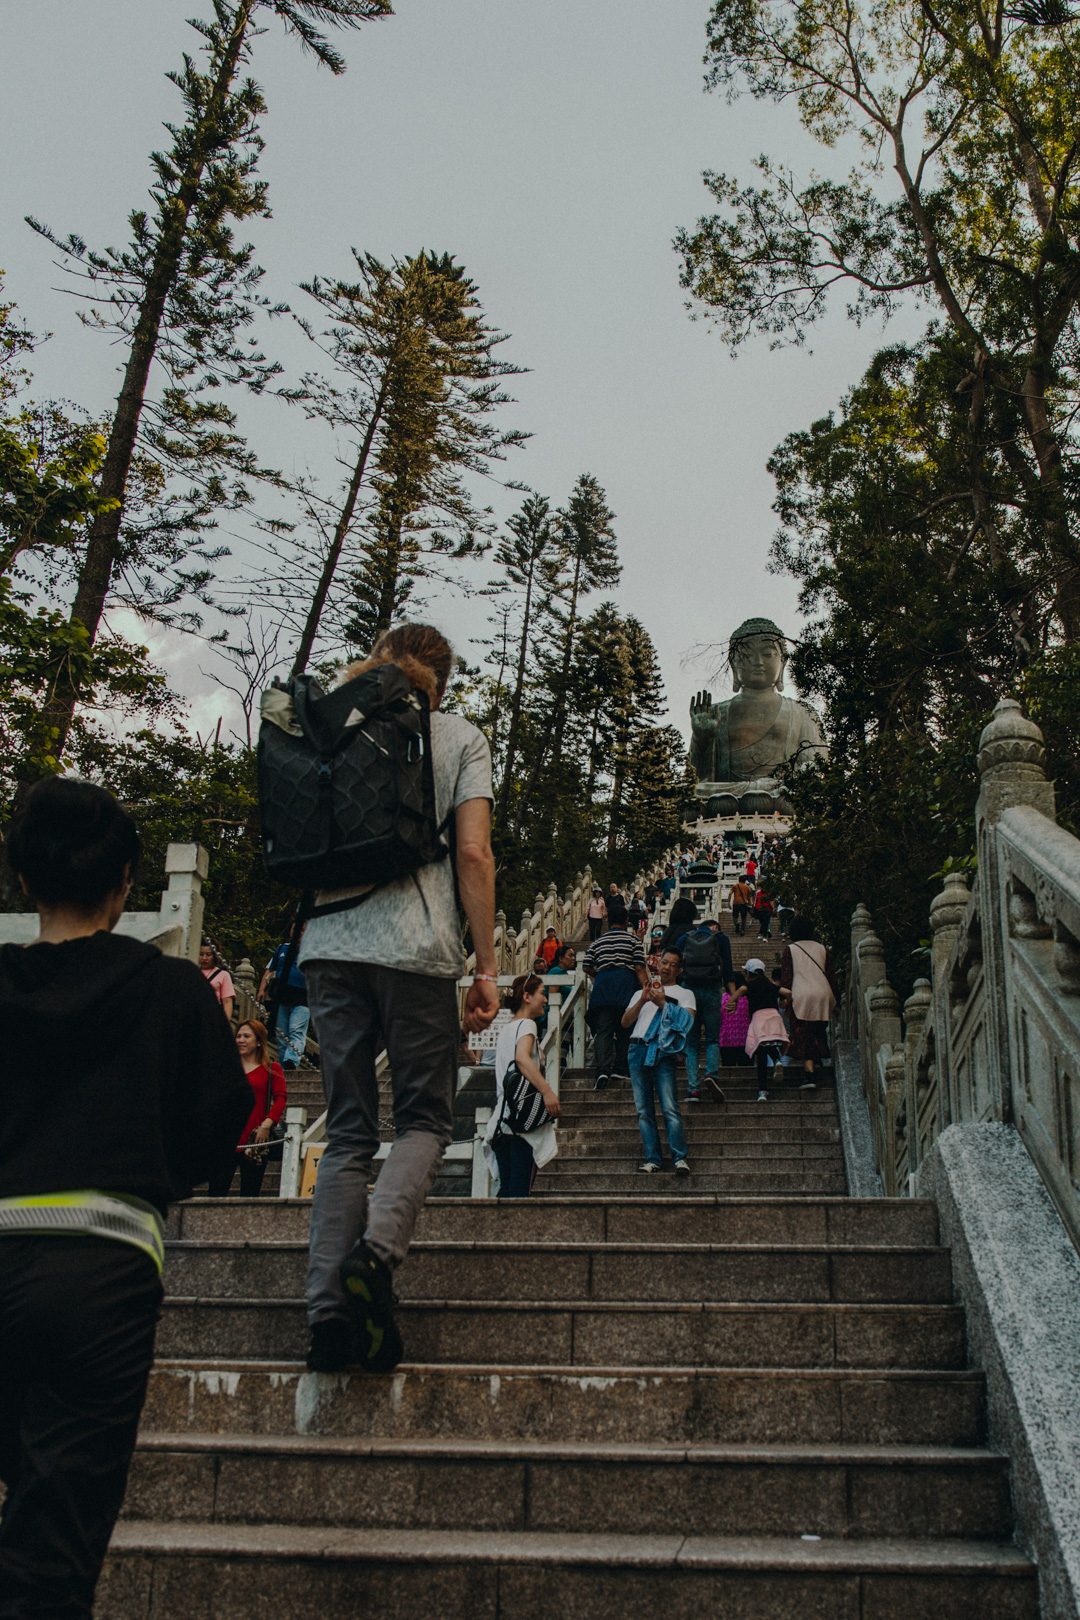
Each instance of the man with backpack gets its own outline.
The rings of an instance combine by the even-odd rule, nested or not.
[[[730,942],[715,919],[709,919],[685,935],[679,944],[682,954],[681,983],[694,994],[696,1005],[694,1026],[687,1040],[685,1051],[689,1102],[699,1102],[701,1098],[699,1071],[699,1043],[703,1031],[705,1040],[705,1082],[719,1101],[727,1101],[719,1082],[720,1054],[720,1031],[724,988],[731,995],[735,990]]]
[[[488,743],[471,722],[438,709],[454,664],[450,644],[429,625],[404,624],[382,634],[369,657],[345,672],[352,710],[341,723],[360,734],[378,712],[380,692],[411,689],[401,727],[430,707],[429,744],[408,742],[409,755],[433,774],[435,822],[453,838],[454,861],[433,855],[389,881],[370,883],[341,897],[321,892],[299,952],[319,1037],[329,1144],[321,1161],[312,1205],[307,1300],[312,1336],[307,1365],[312,1372],[336,1372],[354,1360],[371,1372],[389,1372],[401,1359],[404,1347],[393,1316],[393,1272],[405,1258],[417,1218],[452,1135],[452,1107],[460,1037],[456,983],[465,967],[455,886],[470,926],[477,973],[466,1000],[463,1024],[468,1033],[488,1026],[498,1010],[494,933],[494,862],[490,844],[491,764]],[[396,1137],[368,1200],[380,1137],[376,1056],[385,1044],[393,1088]],[[391,770],[392,750],[375,748],[363,777],[351,789],[358,804],[364,793],[377,801],[380,771]]]

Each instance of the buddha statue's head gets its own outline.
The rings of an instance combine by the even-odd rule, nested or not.
[[[743,622],[729,639],[728,658],[733,677],[734,691],[765,693],[771,691],[782,692],[784,685],[783,675],[788,655],[785,635],[773,621],[763,618],[752,618]]]

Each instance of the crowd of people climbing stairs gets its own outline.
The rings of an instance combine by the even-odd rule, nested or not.
[[[779,917],[784,946],[780,963],[770,971],[763,959],[751,955],[736,972],[730,939],[715,912],[722,897],[724,848],[720,843],[684,854],[665,873],[646,905],[646,917],[660,903],[671,902],[665,926],[657,925],[644,943],[644,930],[620,895],[609,896],[582,965],[592,984],[587,1017],[592,1031],[596,1090],[621,1081],[631,1086],[643,1148],[639,1172],[654,1176],[664,1165],[656,1114],[659,1105],[675,1176],[689,1177],[691,1168],[679,1096],[679,1071],[685,1069],[685,1104],[698,1107],[704,1098],[724,1104],[723,1066],[755,1060],[760,1103],[789,1081],[804,1092],[816,1089],[816,1071],[828,1054],[827,1027],[839,1000],[839,987],[828,948],[814,938],[813,922],[792,908],[776,906],[758,880],[758,862],[751,853],[731,886],[732,934],[743,935],[751,908],[759,924],[759,938],[768,941],[773,914]]]
[[[294,935],[274,956],[261,989],[274,988],[275,1061],[266,1023],[254,1018],[229,1026],[236,989],[212,949],[195,966],[117,929],[137,874],[141,843],[132,817],[105,788],[70,779],[48,778],[30,792],[5,841],[9,871],[40,915],[37,941],[0,947],[0,1002],[12,1075],[0,1108],[0,1437],[0,1607],[5,1616],[90,1616],[97,1578],[121,1503],[153,1356],[168,1205],[202,1187],[223,1195],[239,1166],[242,1194],[255,1196],[311,1019],[318,1033],[327,1138],[312,1199],[307,1288],[309,1372],[392,1371],[404,1350],[395,1316],[394,1281],[451,1135],[460,1043],[490,1028],[501,1009],[494,938],[491,753],[478,728],[440,706],[454,663],[449,643],[430,626],[405,624],[388,631],[328,694],[313,682],[264,694],[263,828],[274,827],[275,793],[292,808],[313,785],[326,858],[288,849],[287,831],[264,839],[284,873],[304,871],[308,885]],[[584,959],[596,1089],[630,1083],[643,1145],[642,1174],[662,1169],[659,1107],[676,1176],[691,1173],[677,1087],[684,1072],[686,1105],[724,1104],[723,1065],[736,1048],[757,1061],[761,1102],[784,1082],[785,1059],[798,1068],[793,1083],[813,1088],[838,990],[831,960],[808,920],[770,900],[752,853],[734,885],[731,936],[717,918],[725,851],[714,846],[689,852],[640,892],[593,891]],[[515,981],[495,1050],[495,1102],[484,1140],[502,1199],[527,1196],[538,1170],[555,1155],[560,1099],[545,1077],[541,1048],[548,982],[576,973],[576,948],[549,928],[532,973]],[[752,915],[765,942],[775,915],[787,940],[777,969],[732,953]],[[380,867],[363,855],[367,801],[409,806],[391,841],[381,828]],[[327,750],[363,775],[370,793],[321,796]],[[385,1048],[393,1092],[394,1138],[381,1165],[377,1057]],[[459,902],[468,922],[476,962],[461,1012],[457,993],[464,962]],[[401,747],[370,746],[379,725],[402,735]]]

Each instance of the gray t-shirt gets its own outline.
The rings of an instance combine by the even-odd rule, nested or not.
[[[442,978],[458,978],[464,972],[465,962],[451,860],[446,858],[380,888],[354,908],[308,922],[298,957],[304,967],[317,960],[364,962]],[[431,745],[438,820],[440,825],[452,810],[471,799],[493,799],[489,744],[479,730],[461,716],[436,710],[431,717]]]

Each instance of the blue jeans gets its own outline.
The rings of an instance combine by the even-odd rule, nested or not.
[[[705,1040],[705,1076],[718,1077],[720,1069],[720,1049],[719,1040],[722,1012],[722,1004],[725,988],[721,983],[692,987],[698,1004],[694,1024],[687,1039],[685,1054],[688,1087],[691,1093],[699,1089],[699,1061],[698,1046],[703,1028]]]
[[[687,1145],[683,1123],[677,1102],[676,1087],[676,1070],[674,1058],[664,1056],[656,1065],[646,1066],[644,1062],[645,1042],[632,1039],[629,1050],[629,1066],[639,1127],[643,1142],[646,1162],[662,1164],[662,1148],[655,1116],[655,1101],[658,1097],[664,1119],[669,1148],[674,1159],[686,1159]]]
[[[310,1018],[310,1009],[307,1005],[299,1006],[279,1006],[276,1029],[279,1059],[283,1065],[287,1063],[298,1065],[303,1057]]]

